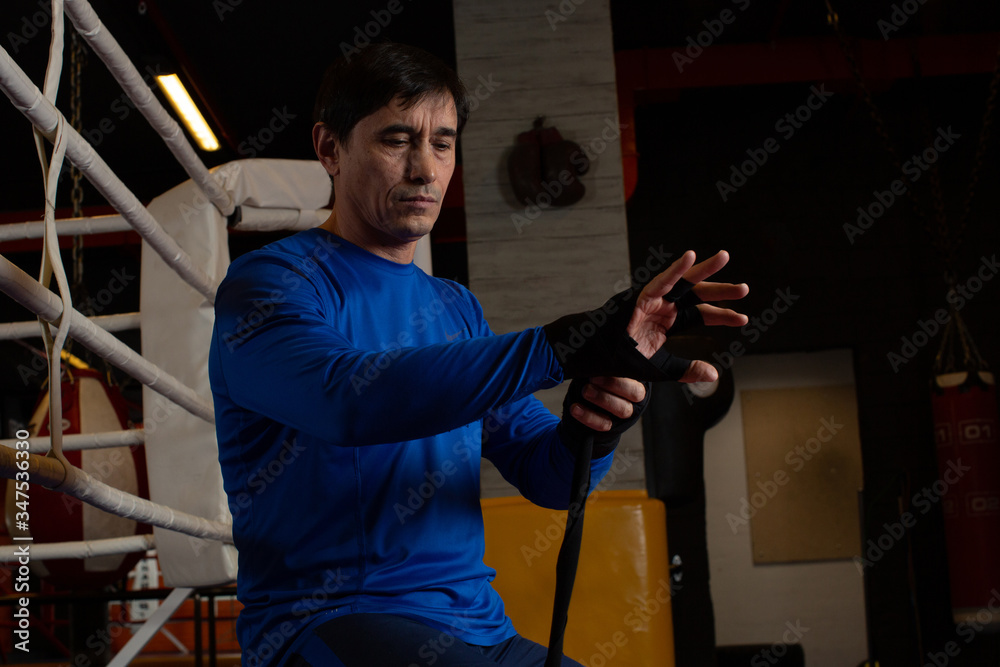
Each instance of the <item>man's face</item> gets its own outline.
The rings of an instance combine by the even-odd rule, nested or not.
[[[336,203],[339,225],[348,226],[381,245],[399,245],[414,241],[430,232],[440,212],[441,204],[454,170],[457,133],[457,112],[452,96],[431,94],[406,109],[402,108],[398,98],[358,122],[352,131],[346,144],[339,144],[335,169]]]

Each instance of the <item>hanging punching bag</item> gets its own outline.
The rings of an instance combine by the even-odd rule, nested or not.
[[[935,375],[932,403],[940,480],[948,486],[942,497],[954,619],[956,623],[973,619],[979,610],[986,608],[995,591],[1000,589],[1000,450],[995,382],[992,374],[987,372]]]
[[[107,513],[70,496],[34,485],[31,490],[32,516],[41,518],[30,523],[30,535],[35,543],[52,543],[122,537],[151,532],[150,526]],[[116,387],[107,384],[99,372],[87,369],[73,370],[62,382],[63,434],[94,433],[127,429],[128,419],[126,403]],[[97,589],[120,580],[144,555],[140,553],[41,561],[32,558],[31,570],[58,588],[74,590]],[[146,498],[149,494],[143,447],[113,447],[109,448],[64,452],[68,460],[98,480],[121,490]],[[49,395],[45,392],[36,407],[29,426],[31,436],[49,436]],[[18,529],[14,514],[17,509],[13,494],[15,485],[8,485],[6,504],[6,522],[12,536],[28,536],[25,531]]]
[[[943,340],[932,384],[932,406],[939,476],[934,491],[942,491],[942,496],[953,615],[956,623],[974,620],[979,611],[987,607],[1000,587],[1000,447],[996,390],[993,374],[984,370],[986,364],[979,355],[958,314],[954,312]],[[954,359],[948,346],[959,343],[964,355],[964,370],[957,370],[954,363],[941,363],[942,358]],[[1000,619],[993,615],[992,626],[1000,628]]]

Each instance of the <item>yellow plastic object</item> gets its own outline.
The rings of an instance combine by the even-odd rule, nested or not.
[[[641,491],[606,491],[593,493],[586,510],[580,560],[569,613],[563,652],[588,667],[674,667],[674,656],[670,597],[671,591],[664,505]],[[519,497],[482,499],[486,542],[485,563],[498,571],[493,585],[505,602],[506,612],[522,635],[544,645],[548,644],[555,584],[556,559],[562,542],[567,513],[540,508]]]

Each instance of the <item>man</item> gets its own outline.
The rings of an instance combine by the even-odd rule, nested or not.
[[[724,253],[696,266],[690,252],[638,294],[620,295],[600,311],[563,318],[546,327],[493,336],[473,295],[455,283],[427,276],[412,263],[416,242],[432,230],[456,163],[455,144],[469,110],[468,98],[457,76],[437,59],[415,48],[383,43],[329,69],[318,100],[313,145],[334,186],[335,204],[327,222],[235,260],[218,292],[210,365],[221,461],[240,559],[238,594],[244,608],[238,624],[245,665],[357,665],[387,667],[419,665],[543,665],[546,649],[517,635],[490,585],[495,572],[483,565],[483,529],[479,498],[480,456],[485,456],[532,502],[551,508],[567,507],[574,451],[589,426],[597,444],[591,466],[594,485],[608,472],[619,433],[636,421],[647,396],[644,384],[630,378],[663,379],[663,341],[682,311],[712,324],[743,325],[746,317],[696,301],[741,298],[747,287],[700,282],[727,263]],[[562,421],[547,411],[531,393],[575,377]],[[707,363],[670,360],[684,381],[713,380],[716,371]],[[680,283],[696,292],[667,302]]]

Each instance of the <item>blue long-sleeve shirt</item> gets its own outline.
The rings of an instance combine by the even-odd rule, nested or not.
[[[480,504],[480,456],[485,456],[530,500],[545,507],[566,508],[574,456],[556,434],[557,419],[531,393],[560,383],[563,372],[540,327],[498,336],[489,331],[476,298],[457,283],[428,276],[413,264],[399,264],[374,255],[318,227],[292,236],[235,260],[218,291],[209,369],[215,402],[220,460],[239,552],[238,597],[245,606],[237,625],[246,664],[277,665],[301,630],[340,613],[383,612],[414,618],[475,644],[496,644],[516,633],[490,583],[496,572],[483,564],[484,542]],[[592,474],[595,486],[612,464],[610,455],[593,461]]]

